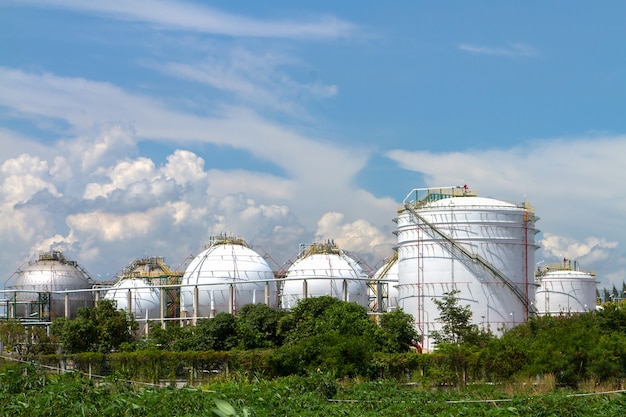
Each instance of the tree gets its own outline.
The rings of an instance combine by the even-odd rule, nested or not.
[[[90,351],[106,353],[119,348],[123,343],[131,343],[134,339],[134,332],[138,326],[132,317],[123,310],[117,310],[115,301],[103,299],[99,301],[95,307],[85,307],[79,308],[75,319],[60,318],[54,321],[51,326],[51,333],[60,339],[64,352],[72,353]]]
[[[462,344],[469,336],[478,331],[478,326],[470,324],[472,313],[468,305],[464,307],[460,306],[458,298],[456,296],[460,291],[454,290],[444,294],[442,300],[433,299],[439,311],[440,315],[439,319],[443,324],[441,330],[432,332],[433,339],[437,345],[444,343],[456,345]]]
[[[270,348],[282,345],[283,339],[278,333],[278,327],[280,319],[288,314],[286,311],[272,308],[264,304],[248,304],[239,309],[236,319],[236,331],[239,342],[239,346],[243,349]]]
[[[413,342],[419,341],[419,336],[414,326],[414,320],[413,316],[405,312],[400,308],[390,312],[383,313],[380,317],[379,323],[382,330],[386,335],[387,339],[385,350],[389,352],[401,352],[409,350]]]

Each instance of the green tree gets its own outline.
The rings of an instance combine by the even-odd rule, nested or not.
[[[26,330],[20,322],[16,320],[8,320],[0,322],[0,340],[4,345],[5,351],[10,352],[14,351],[20,344],[25,342],[26,336]]]
[[[278,327],[280,319],[288,314],[286,311],[272,308],[264,304],[250,304],[242,307],[238,312],[236,319],[236,331],[239,342],[239,347],[246,350],[250,349],[278,347],[282,345],[283,339],[278,333]]]
[[[460,345],[465,343],[476,344],[486,335],[481,331],[477,325],[471,323],[472,313],[469,305],[460,307],[457,295],[460,291],[454,290],[443,294],[442,300],[433,299],[439,311],[440,317],[438,318],[443,324],[441,330],[432,332],[432,338],[437,345],[444,344]]]
[[[325,296],[301,300],[291,312],[279,322],[279,333],[285,337],[285,343],[273,353],[273,363],[281,374],[303,373],[320,371],[334,373],[338,376],[366,375],[374,352],[383,350],[385,343],[384,333],[369,317],[365,308],[354,303],[340,301],[331,297]]]
[[[201,351],[205,350],[226,351],[235,348],[238,342],[237,335],[235,317],[231,314],[222,312],[217,314],[214,318],[208,319],[203,319],[199,320],[197,325],[192,330],[193,335],[191,339],[191,350],[196,350]]]
[[[63,351],[70,353],[74,353],[90,351],[105,353],[118,349],[122,344],[131,343],[134,339],[134,332],[137,328],[137,324],[132,317],[123,310],[116,309],[115,300],[99,300],[95,307],[85,307],[79,308],[75,319],[60,318],[54,321],[51,326],[51,333],[60,339]]]
[[[386,336],[386,343],[385,350],[392,353],[408,351],[413,342],[420,342],[418,333],[414,326],[414,317],[399,308],[390,312],[383,313],[380,317],[379,322],[380,327]]]

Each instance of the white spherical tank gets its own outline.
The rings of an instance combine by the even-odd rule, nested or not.
[[[40,254],[38,260],[30,263],[23,269],[17,271],[17,277],[9,288],[15,291],[8,302],[9,317],[27,319],[51,320],[60,317],[74,318],[78,307],[93,307],[93,296],[91,290],[93,282],[91,278],[76,262],[67,260],[59,250]]]
[[[116,302],[117,309],[125,310],[134,315],[135,319],[140,320],[147,318],[154,319],[160,317],[160,291],[148,281],[140,278],[125,278],[117,281],[105,294],[104,299],[112,300]]]
[[[595,309],[596,301],[596,278],[594,273],[579,271],[577,262],[565,259],[562,264],[554,264],[542,269],[538,270],[536,278],[538,286],[536,292],[536,303],[538,314],[545,315],[553,315],[585,312]]]
[[[535,215],[527,203],[515,204],[478,196],[465,186],[414,190],[407,196],[397,218],[398,254],[398,306],[414,316],[418,331],[422,334],[424,348],[432,350],[430,334],[441,329],[442,323],[438,320],[440,313],[434,300],[441,300],[444,294],[456,291],[460,306],[469,306],[472,313],[472,322],[497,334],[502,330],[526,321],[534,311],[534,254],[537,247],[535,243]]]
[[[370,303],[370,311],[381,313],[391,311],[397,308],[398,304],[398,264],[397,251],[393,256],[385,261],[383,265],[375,272],[369,285]]]
[[[276,290],[274,273],[265,259],[249,247],[243,239],[220,236],[214,238],[209,246],[192,260],[186,269],[181,282],[180,301],[182,314],[188,317],[212,317],[216,314],[222,312],[236,314],[237,308],[247,304],[258,304],[265,303],[276,308]],[[197,305],[197,312],[194,312],[194,305]]]
[[[293,308],[300,299],[312,297],[329,296],[345,301],[354,302],[365,307],[368,305],[367,274],[357,262],[336,246],[332,241],[321,244],[314,244],[301,254],[297,260],[288,268],[283,285],[281,303],[282,308],[289,309]]]

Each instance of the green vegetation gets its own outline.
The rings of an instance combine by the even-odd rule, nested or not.
[[[148,335],[137,339],[134,334],[135,323],[110,303],[100,303],[96,308],[81,310],[76,319],[54,321],[50,336],[14,321],[0,322],[0,339],[14,357],[53,367],[81,371],[51,376],[32,366],[18,369],[8,365],[0,373],[0,412],[4,415],[95,415],[119,415],[124,406],[124,415],[490,415],[614,415],[626,404],[622,393],[575,397],[574,392],[621,391],[626,373],[626,308],[617,303],[609,303],[597,311],[573,315],[536,317],[497,338],[471,323],[471,315],[451,291],[438,302],[443,328],[433,336],[437,342],[434,353],[418,354],[408,349],[419,338],[412,326],[413,318],[400,310],[382,314],[375,323],[363,307],[327,297],[305,299],[289,312],[273,309],[261,304],[241,307],[236,316],[222,313],[212,319],[199,321],[197,326],[152,326]],[[109,375],[105,381],[94,382],[86,376]],[[163,388],[136,386],[139,382],[157,384]],[[197,388],[173,389],[174,385]],[[493,400],[485,402],[467,402],[482,399]],[[45,403],[52,412],[45,414]]]
[[[578,396],[570,390],[558,390],[546,393],[517,390],[513,393],[507,392],[516,387],[502,386],[474,386],[461,389],[441,389],[434,391],[420,387],[403,385],[389,380],[342,382],[323,374],[283,377],[270,380],[255,380],[250,382],[221,379],[196,388],[180,388],[143,386],[126,382],[117,375],[113,375],[104,380],[95,381],[77,373],[50,375],[31,365],[23,366],[6,365],[0,371],[0,414],[4,416],[109,416],[263,416],[275,415],[288,416],[344,416],[349,415],[368,416],[517,416],[522,415],[545,416],[611,416],[622,415],[626,402],[626,394],[609,394]]]

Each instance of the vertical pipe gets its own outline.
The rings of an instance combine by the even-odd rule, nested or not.
[[[214,292],[212,289],[210,292],[210,313],[209,317],[212,318],[216,317],[215,316],[216,311],[215,304],[214,296]]]
[[[384,311],[382,303],[383,302],[383,298],[382,294],[383,284],[379,280],[376,284],[377,292],[376,294],[377,300],[376,299],[378,313],[383,313]]]
[[[127,311],[129,315],[132,314],[132,293],[130,288],[129,287],[127,294]]]
[[[231,314],[233,314],[234,310],[234,297],[235,291],[234,293],[234,288],[233,284],[230,284],[229,287],[228,307],[228,312]]]
[[[349,301],[348,300],[348,283],[346,279],[344,279],[342,283],[342,300],[345,302]]]
[[[65,306],[64,313],[64,317],[67,319],[71,318],[70,317],[70,311],[69,294],[67,291],[64,295],[64,308]]]
[[[302,298],[305,299],[308,297],[308,284],[306,279],[304,280],[303,281],[303,293]]]
[[[160,290],[160,315],[161,327],[162,329],[166,329],[166,324],[165,320],[166,312],[166,293],[165,289],[162,285],[159,290]]]
[[[267,282],[265,283],[264,292],[264,297],[265,303],[267,306],[271,306],[270,293],[270,286],[269,282]]]
[[[197,319],[199,315],[198,312],[199,297],[199,293],[198,286],[194,286],[193,295],[193,313],[192,324],[195,326],[197,323]]]

